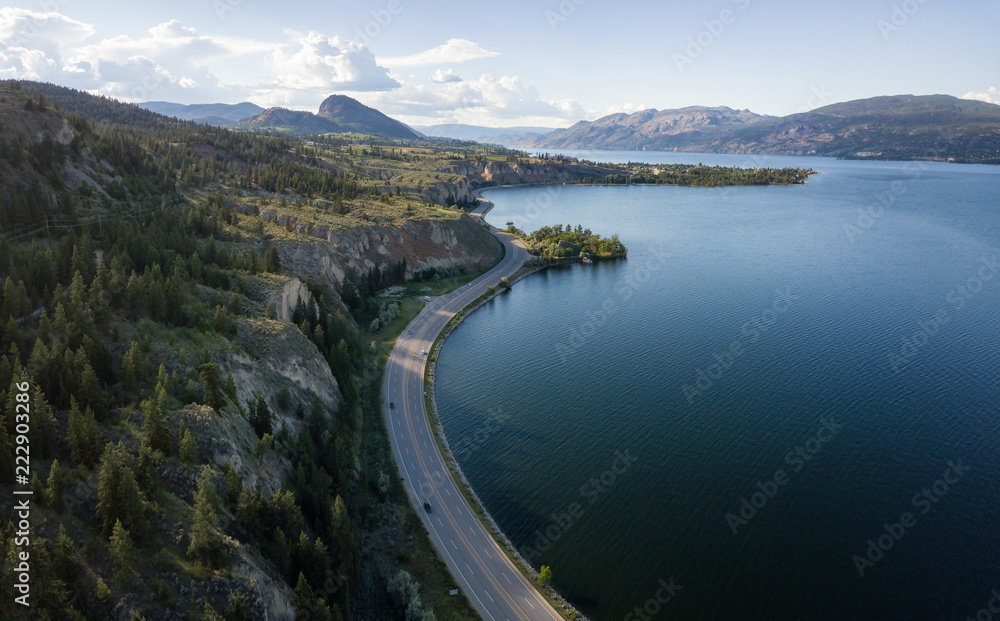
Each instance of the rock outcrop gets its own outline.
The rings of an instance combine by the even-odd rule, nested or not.
[[[296,306],[301,302],[308,305],[312,298],[311,294],[303,282],[298,278],[293,277],[287,281],[273,299],[277,318],[282,321],[291,321]]]
[[[465,214],[452,219],[406,221],[401,224],[363,225],[348,229],[333,229],[298,220],[295,216],[286,216],[271,210],[262,214],[262,218],[275,220],[284,225],[290,218],[293,229],[317,241],[311,242],[301,239],[285,239],[277,242],[283,267],[301,280],[315,280],[339,290],[347,273],[365,274],[374,268],[384,269],[405,260],[408,274],[431,267],[451,267],[469,270],[479,270],[491,267],[502,258],[502,245],[480,224]],[[283,289],[281,296],[290,306],[285,305],[289,316],[300,296],[297,286],[291,281]]]

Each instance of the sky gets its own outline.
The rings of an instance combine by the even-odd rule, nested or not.
[[[115,0],[10,0],[0,10],[0,77],[41,80],[134,102],[251,103],[314,111],[329,94],[346,94],[412,125],[464,123],[494,127],[528,126],[561,127],[613,113],[703,105],[748,109],[761,114],[783,115],[859,98],[899,94],[946,94],[1000,104],[1000,4],[994,0],[843,0],[823,3],[781,0],[711,0],[702,2],[597,0],[377,0],[372,2],[227,0],[174,0],[168,3]]]

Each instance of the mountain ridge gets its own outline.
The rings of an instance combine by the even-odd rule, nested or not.
[[[524,148],[653,150],[717,153],[754,153],[780,155],[812,155],[857,158],[892,159],[930,158],[957,161],[1000,163],[1000,106],[946,95],[891,95],[834,103],[811,111],[779,117],[770,117],[724,107],[695,106],[673,110],[644,110],[629,114],[619,113],[588,121],[513,145]]]

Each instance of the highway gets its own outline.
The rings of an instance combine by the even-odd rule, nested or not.
[[[397,340],[388,360],[383,385],[383,412],[390,438],[393,454],[411,501],[433,543],[468,599],[483,619],[493,621],[558,620],[562,618],[510,561],[473,512],[450,475],[435,442],[425,408],[423,382],[427,357],[420,352],[429,351],[437,336],[457,313],[505,276],[511,276],[529,256],[522,244],[492,227],[492,232],[507,247],[504,259],[488,272],[471,283],[443,296],[432,298]],[[487,207],[485,204],[476,210],[480,216]],[[430,512],[425,510],[424,503],[430,506]]]

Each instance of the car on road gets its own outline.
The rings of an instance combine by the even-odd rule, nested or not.
[[[394,409],[394,402],[390,402],[389,405],[390,409]]]
[[[429,302],[431,301],[431,297],[429,296],[424,296],[424,300],[427,302]]]
[[[424,508],[427,513],[431,513],[432,511],[431,506],[428,502],[424,502],[423,505]]]
[[[425,356],[427,355],[427,351],[425,350],[421,350],[421,355]]]

